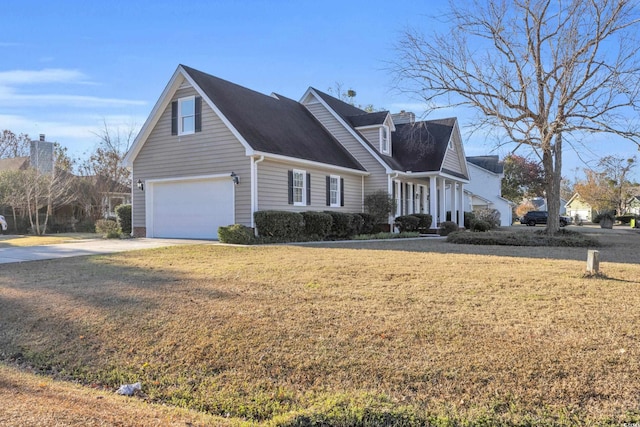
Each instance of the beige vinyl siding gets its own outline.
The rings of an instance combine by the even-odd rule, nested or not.
[[[457,173],[464,174],[464,170],[461,162],[459,152],[461,146],[459,142],[458,144],[457,138],[453,137],[453,142],[455,149],[447,148],[443,162],[443,168]]]
[[[376,152],[380,150],[380,132],[379,128],[369,128],[371,129],[367,129],[359,130],[359,132],[376,148]]]
[[[338,172],[316,167],[303,166],[267,160],[257,164],[258,186],[258,201],[257,210],[282,210],[299,212],[313,210],[337,210],[347,212],[362,212],[362,177],[358,175],[350,175],[343,172]],[[310,174],[311,186],[311,204],[303,206],[288,205],[288,171],[293,169],[305,171]],[[326,179],[327,175],[337,175],[344,180],[344,206],[338,207],[330,207],[326,205]]]
[[[366,149],[321,103],[315,103],[306,105],[307,108],[316,118],[359,162],[371,175],[365,177],[365,195],[379,190],[388,190],[388,180],[385,168]]]
[[[246,156],[244,147],[203,99],[202,106],[202,131],[194,134],[181,136],[171,135],[171,103],[165,110],[140,151],[133,164],[133,184],[140,178],[143,182],[149,179],[174,178],[205,175],[229,174],[233,171],[240,176],[241,183],[235,187],[235,222],[247,225],[251,223],[250,204],[250,158]],[[133,227],[145,227],[145,193],[137,189],[134,184],[133,196],[134,198]],[[177,91],[172,101],[182,97],[197,95],[196,91],[189,87]]]

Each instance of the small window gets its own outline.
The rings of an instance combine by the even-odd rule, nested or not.
[[[454,143],[452,137],[449,141],[448,149],[449,148],[451,150],[455,150],[455,148]]]
[[[306,191],[305,182],[306,172],[299,170],[293,170],[293,205],[305,205],[306,203],[305,199]]]
[[[385,154],[389,154],[389,130],[387,126],[382,126],[380,130],[380,151]]]
[[[190,134],[195,132],[195,97],[185,98],[179,99],[178,107],[179,129],[179,134]]]
[[[329,187],[330,199],[330,206],[335,207],[340,206],[340,176],[330,176],[329,183],[330,183]]]

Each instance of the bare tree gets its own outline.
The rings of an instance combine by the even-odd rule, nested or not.
[[[0,135],[0,158],[11,158],[28,156],[30,148],[30,137],[26,134],[22,134],[17,135],[11,131],[4,129]]]
[[[106,208],[104,205],[113,194],[122,192],[122,188],[130,185],[130,171],[123,165],[122,161],[136,136],[136,128],[133,124],[126,127],[111,127],[104,121],[102,130],[94,134],[100,139],[95,149],[81,166],[81,173],[93,180],[95,192],[92,196],[93,200],[100,207],[99,212],[94,212],[94,219],[102,215]]]
[[[634,2],[630,0],[569,0],[565,2],[546,0],[470,0],[466,1],[450,1],[449,31],[427,37],[414,30],[408,30],[398,44],[399,57],[394,66],[398,88],[416,94],[433,108],[467,105],[479,112],[477,126],[498,131],[509,144],[529,146],[541,159],[545,176],[545,188],[549,211],[548,234],[559,231],[560,188],[564,143],[572,145],[570,137],[577,138],[587,133],[605,133],[614,134],[638,144],[640,133],[635,117],[640,97],[640,64],[635,34],[638,24]]]

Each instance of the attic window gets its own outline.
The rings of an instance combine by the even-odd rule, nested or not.
[[[454,141],[453,143],[453,138],[452,138],[449,140],[448,149],[453,150],[455,150]]]
[[[185,97],[172,102],[172,135],[186,135],[201,131],[201,97],[189,96],[191,97]]]
[[[389,149],[389,128],[386,126],[382,126],[380,129],[380,152],[384,154],[389,154],[390,150]]]

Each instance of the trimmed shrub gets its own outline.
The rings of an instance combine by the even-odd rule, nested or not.
[[[490,224],[486,221],[480,219],[476,219],[471,222],[471,231],[476,232],[486,232],[492,229],[491,224]]]
[[[325,212],[306,211],[302,213],[304,221],[304,233],[306,237],[315,240],[323,240],[330,233],[333,221],[333,219],[331,215]]]
[[[594,216],[593,215],[592,222],[598,224],[605,218],[610,219],[611,221],[615,220],[615,212],[609,211],[604,211],[600,213],[599,213]]]
[[[119,227],[123,234],[130,235],[132,231],[132,208],[131,204],[123,204],[116,207],[115,211],[117,218],[117,223]]]
[[[418,230],[421,231],[425,231],[425,232],[430,229],[433,217],[429,214],[418,213],[411,214],[411,216],[413,216],[419,219]]]
[[[472,229],[472,224],[476,217],[474,213],[475,212],[468,211],[470,212],[464,212],[464,225],[465,229]]]
[[[541,230],[533,233],[525,232],[489,231],[485,233],[476,233],[456,232],[452,233],[447,236],[447,243],[487,245],[524,246],[544,246],[567,247],[597,247],[601,246],[600,242],[585,234],[564,229],[552,236],[547,235],[545,230]]]
[[[458,226],[455,222],[450,221],[446,221],[442,223],[441,222],[439,229],[439,235],[443,236],[447,236],[451,233],[457,231],[458,231],[459,227]]]
[[[350,233],[350,237],[352,237],[356,235],[361,234],[364,226],[364,220],[360,215],[359,213],[350,213],[351,219],[350,227],[351,229]]]
[[[396,211],[396,201],[385,190],[380,190],[365,196],[364,201],[365,212],[373,216],[375,224],[387,223],[390,215]]]
[[[255,238],[253,230],[249,227],[239,224],[234,224],[227,226],[220,226],[218,229],[218,235],[219,241],[223,243],[248,245],[255,242]]]
[[[356,234],[352,223],[353,221],[353,215],[349,213],[338,212],[332,211],[324,211],[328,214],[332,216],[332,226],[330,231],[329,236],[333,238],[347,238],[352,236]]]
[[[373,232],[375,228],[375,224],[376,224],[374,216],[368,213],[357,213],[356,215],[360,216],[363,220],[363,224],[359,233],[357,234],[369,234]]]
[[[277,240],[290,241],[296,241],[304,234],[304,220],[301,214],[296,212],[280,211],[272,211],[259,211],[254,213],[254,219],[259,236],[273,238]]]
[[[417,231],[420,223],[420,218],[412,215],[407,215],[401,216],[396,217],[394,221],[394,225],[398,228],[399,232],[413,232]]]
[[[499,210],[493,209],[484,208],[474,211],[475,219],[484,221],[488,223],[492,229],[498,228],[500,225],[500,218],[501,216]],[[473,224],[470,225],[473,227]]]
[[[107,219],[102,219],[97,221],[95,225],[96,229],[96,232],[103,235],[103,237],[111,239],[114,238],[119,238],[121,233],[116,221]]]

